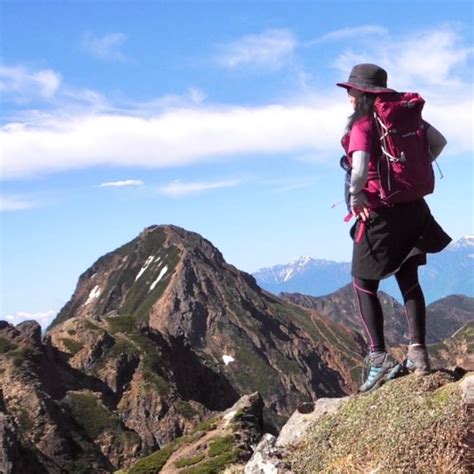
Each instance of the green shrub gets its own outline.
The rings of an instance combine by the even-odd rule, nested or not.
[[[17,345],[2,337],[0,337],[0,354],[5,353],[11,350],[13,350],[17,348]]]
[[[74,355],[78,352],[83,348],[83,344],[78,341],[72,339],[66,338],[61,338],[60,340],[64,345],[69,353]]]
[[[32,349],[27,347],[21,347],[9,353],[9,355],[13,355],[13,365],[18,368],[19,367],[23,365],[23,364],[33,353]]]
[[[186,468],[180,471],[180,474],[218,474],[224,471],[225,467],[229,465],[238,461],[238,450],[233,450],[226,453],[212,458],[206,461],[202,462],[197,465]]]
[[[99,327],[95,324],[90,321],[91,320],[86,319],[83,324],[84,329],[95,331],[100,330],[100,327]]]
[[[223,454],[229,453],[233,448],[234,437],[231,435],[222,437],[218,437],[211,441],[209,448],[209,454],[211,457],[216,456]]]
[[[196,412],[192,406],[188,401],[183,400],[179,400],[177,403],[177,409],[179,413],[183,416],[188,419],[192,419],[196,414]]]
[[[66,402],[69,406],[73,416],[76,421],[86,432],[91,439],[96,439],[103,431],[110,430],[118,430],[122,428],[119,419],[110,413],[94,395],[82,393],[70,393],[66,398]]]
[[[114,342],[113,346],[111,346],[106,355],[113,358],[119,358],[122,354],[126,354],[130,356],[138,356],[139,351],[132,342],[126,339],[117,337]]]
[[[170,387],[168,382],[161,376],[157,374],[153,371],[145,367],[142,372],[144,380],[155,387],[160,395],[166,395],[169,391]]]
[[[23,409],[21,409],[17,416],[18,418],[18,426],[20,433],[28,433],[33,428],[34,424],[34,422],[30,416],[27,410]]]
[[[125,334],[129,334],[134,333],[137,329],[136,325],[136,321],[134,317],[126,315],[127,316],[117,316],[107,317],[106,320],[108,323],[111,334],[114,334],[120,332]]]
[[[201,461],[205,458],[205,454],[201,453],[191,457],[183,458],[175,462],[174,465],[178,468],[180,468],[196,464]]]
[[[176,450],[180,445],[179,440],[175,441],[164,446],[164,447],[148,456],[141,459],[128,470],[128,474],[154,474],[160,471],[170,457]]]
[[[215,416],[205,420],[201,421],[194,429],[191,433],[191,435],[192,435],[198,432],[207,432],[215,428],[216,427],[219,420],[219,416]]]

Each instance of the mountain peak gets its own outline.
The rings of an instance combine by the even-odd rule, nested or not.
[[[314,260],[314,259],[308,256],[300,256],[290,261],[290,265],[298,265],[303,266],[309,263]]]
[[[451,244],[449,248],[454,249],[466,248],[470,249],[474,248],[474,235],[470,234],[472,235],[466,235],[457,241]]]

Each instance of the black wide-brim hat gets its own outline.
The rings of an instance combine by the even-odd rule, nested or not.
[[[387,72],[382,68],[373,64],[360,64],[353,67],[350,73],[348,81],[346,82],[337,83],[337,86],[348,89],[352,88],[367,93],[374,93],[395,92],[393,89],[387,88]]]

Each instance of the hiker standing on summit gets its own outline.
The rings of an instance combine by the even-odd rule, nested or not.
[[[350,117],[342,142],[345,153],[340,165],[346,170],[346,198],[350,212],[357,220],[351,230],[353,245],[352,269],[353,285],[361,319],[368,337],[369,351],[366,362],[370,369],[359,391],[364,392],[377,388],[385,381],[397,376],[403,368],[386,351],[382,308],[377,293],[380,280],[394,275],[404,300],[410,340],[404,366],[419,375],[427,375],[431,370],[425,342],[425,328],[426,310],[424,296],[418,280],[418,266],[426,264],[426,253],[440,252],[452,240],[435,221],[423,196],[432,192],[434,184],[431,164],[439,155],[447,143],[442,134],[420,117],[424,101],[418,94],[399,93],[387,87],[387,72],[375,64],[360,64],[353,67],[347,82],[337,83],[339,87],[345,88],[354,111]]]

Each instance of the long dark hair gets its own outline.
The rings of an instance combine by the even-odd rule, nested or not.
[[[349,118],[347,126],[347,130],[351,130],[354,123],[360,118],[368,115],[373,116],[373,108],[375,100],[378,95],[371,93],[364,93],[360,98],[357,104],[353,114]]]

